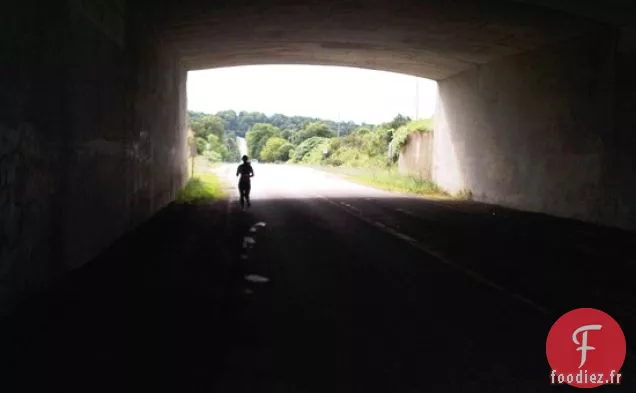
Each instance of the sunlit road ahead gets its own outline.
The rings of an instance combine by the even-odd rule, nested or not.
[[[255,176],[252,180],[253,198],[257,200],[279,198],[313,198],[321,196],[342,197],[349,197],[353,196],[362,197],[396,197],[396,195],[376,189],[356,184],[345,180],[332,174],[306,167],[287,165],[263,164],[253,164]],[[223,165],[217,172],[226,183],[233,185],[237,184],[236,169],[236,165]]]
[[[248,212],[240,213],[236,199],[230,201],[235,233],[254,239],[242,244],[239,261],[243,275],[254,274],[267,279],[267,283],[245,283],[240,312],[233,318],[232,343],[218,391],[419,392],[428,391],[540,392],[549,390],[548,366],[545,357],[545,341],[549,328],[559,315],[577,307],[596,307],[616,316],[628,336],[636,326],[633,312],[636,296],[629,276],[617,272],[633,272],[634,239],[631,235],[571,222],[476,204],[414,198],[356,185],[337,176],[307,168],[256,164],[252,188],[253,206]],[[235,167],[223,167],[218,173],[235,185]]]
[[[253,206],[242,212],[238,204],[234,164],[216,168],[232,197],[211,205],[171,205],[53,289],[23,306],[3,327],[0,337],[15,348],[0,351],[0,363],[14,354],[17,362],[0,369],[11,371],[11,377],[2,379],[1,391],[40,392],[381,392],[552,392],[544,343],[552,323],[563,313],[578,307],[594,307],[611,314],[622,326],[628,341],[628,359],[622,370],[623,384],[606,390],[635,392],[636,371],[632,353],[636,323],[634,235],[612,229],[472,203],[422,199],[380,191],[351,183],[334,175],[299,167],[256,164],[252,188]]]

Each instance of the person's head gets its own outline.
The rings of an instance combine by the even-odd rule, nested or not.
[[[249,162],[248,161],[248,157],[247,155],[243,155],[242,157],[242,161],[245,163]]]

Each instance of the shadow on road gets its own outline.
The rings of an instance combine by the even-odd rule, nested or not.
[[[54,392],[173,391],[308,391],[478,391],[491,390],[542,391],[548,389],[548,367],[544,354],[546,333],[558,315],[577,307],[595,307],[609,313],[621,324],[629,342],[636,328],[636,290],[633,284],[635,234],[561,219],[500,209],[473,212],[419,200],[358,198],[256,200],[252,209],[241,213],[235,202],[201,206],[171,205],[50,290],[24,303],[14,314],[3,321],[3,357],[9,377],[3,378],[2,391]]]

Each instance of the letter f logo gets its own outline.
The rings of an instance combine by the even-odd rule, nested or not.
[[[595,350],[595,348],[587,345],[588,330],[600,330],[602,327],[602,325],[586,325],[580,327],[573,332],[572,338],[574,343],[581,346],[577,348],[577,351],[581,351],[581,362],[578,368],[580,368],[585,364],[586,360],[586,354],[588,350]],[[577,335],[582,331],[582,344],[577,339]]]

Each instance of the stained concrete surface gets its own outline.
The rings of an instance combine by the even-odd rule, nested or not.
[[[578,307],[597,307],[613,315],[622,326],[631,352],[623,369],[624,385],[610,389],[633,392],[635,366],[630,338],[636,331],[636,295],[630,281],[635,243],[633,233],[480,204],[422,200],[370,189],[309,169],[256,165],[252,209],[242,213],[235,199],[210,206],[170,206],[85,267],[57,289],[25,306],[3,325],[4,360],[11,361],[12,378],[2,378],[4,391],[72,392],[105,391],[333,392],[458,391],[544,392],[551,389],[544,343],[550,326],[560,314]],[[433,255],[392,234],[390,228],[431,249]],[[254,283],[244,279],[248,274],[268,278],[268,282]],[[231,179],[234,166],[222,168],[220,176]],[[253,247],[242,247],[245,235],[254,238]],[[487,279],[480,282],[467,269]]]
[[[0,110],[0,315],[6,314],[21,299],[42,290],[94,257],[115,240],[173,200],[177,190],[183,185],[186,171],[185,128],[185,70],[171,47],[158,41],[156,30],[134,9],[122,9],[121,2],[37,2],[27,0],[7,3],[1,15],[2,59]]]
[[[441,187],[451,192],[470,190],[474,198],[478,201],[631,229],[636,226],[636,211],[633,203],[634,185],[631,179],[636,168],[632,159],[636,143],[624,123],[633,111],[633,99],[629,99],[625,85],[616,82],[628,76],[622,65],[630,56],[618,57],[615,42],[621,36],[609,29],[586,37],[547,46],[540,49],[504,59],[440,81],[435,123],[433,178]]]
[[[398,168],[398,174],[414,176],[420,179],[427,180],[432,180],[433,168],[433,157],[434,135],[431,131],[424,133],[416,133],[408,136],[407,140],[399,155],[397,164]]]
[[[195,69],[250,64],[329,64],[381,69],[412,74],[433,79],[442,79],[501,58],[540,47],[548,43],[597,29],[601,22],[544,7],[538,7],[514,1],[488,1],[484,2],[460,1],[449,2],[401,0],[395,1],[382,0],[364,1],[355,0],[343,2],[330,0],[297,2],[279,0],[235,2],[221,5],[199,0],[185,0],[177,2],[169,2],[159,11],[162,29],[168,42],[175,44],[188,67]]]

